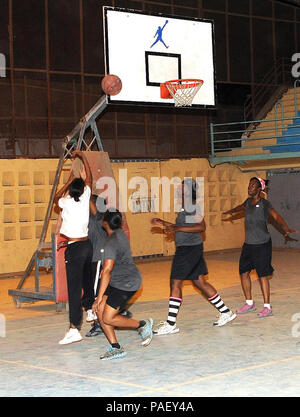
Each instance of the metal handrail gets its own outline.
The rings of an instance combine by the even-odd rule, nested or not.
[[[276,117],[273,119],[254,120],[242,123],[243,122],[217,123],[211,123],[210,126],[211,152],[211,157],[214,158],[216,152],[228,151],[233,150],[241,149],[241,147],[234,147],[230,146],[225,148],[216,149],[217,146],[225,143],[229,144],[233,142],[247,143],[250,144],[251,142],[258,141],[258,145],[254,146],[249,145],[243,147],[244,150],[252,149],[258,149],[262,150],[263,145],[259,145],[259,142],[264,140],[277,139],[283,136],[279,134],[279,130],[278,121],[281,120],[281,132],[287,127],[290,129],[300,128],[300,125],[288,125],[286,121],[291,121],[300,120],[300,116],[292,117],[284,117],[284,112],[282,102],[276,102],[275,113]],[[262,122],[268,123],[275,122],[275,135],[266,135],[255,138],[251,138],[241,136],[238,138],[231,137],[216,139],[217,135],[228,135],[241,133],[245,131],[232,129],[228,130],[216,131],[221,127],[227,126],[226,127],[244,124],[258,124]],[[289,134],[285,134],[283,138],[296,138],[296,140],[289,143],[278,143],[275,145],[280,147],[294,145],[300,145],[300,133],[296,133],[294,134],[289,132]],[[274,127],[266,127],[268,128],[249,129],[250,132],[265,132],[274,129]],[[277,118],[277,109],[280,105],[281,109],[281,117]]]
[[[299,141],[295,142],[283,143],[279,143],[275,145],[263,145],[264,147],[273,146],[280,147],[285,146],[296,145],[300,145],[300,134],[296,134],[298,135],[294,135],[293,137],[299,137]],[[242,148],[245,149],[261,149],[261,147],[257,146],[247,146],[246,148]],[[226,148],[226,151],[236,150],[237,149],[236,147],[231,147],[233,148]],[[238,148],[238,149],[242,149],[241,148]],[[223,151],[223,150],[224,149],[220,150]]]
[[[258,85],[254,86],[252,94],[249,95],[244,104],[244,118],[246,121],[251,112],[254,117],[258,114],[259,110],[257,110],[265,101],[265,97],[266,95],[270,96],[270,88],[278,87],[283,84],[287,83],[288,79],[287,74],[290,78],[290,73],[288,70],[288,65],[290,62],[290,58],[282,57],[277,59],[274,66],[272,66],[270,70],[266,72],[264,76]],[[288,81],[291,83],[291,80]]]
[[[232,139],[224,139],[216,140],[214,141],[215,145],[217,143],[231,142],[235,142],[239,140],[234,138]],[[266,136],[253,139],[252,140],[253,141],[258,141],[266,139],[274,139],[274,135],[272,136]],[[297,134],[285,135],[284,134],[284,138],[294,137],[299,136],[300,138],[300,132],[299,134],[295,133]],[[251,140],[252,139],[239,139],[242,141],[251,142]],[[246,149],[250,148],[247,146],[248,147],[243,147]],[[241,149],[240,147],[239,149]]]
[[[267,128],[263,128],[249,129],[248,132],[263,132],[273,130],[275,129],[273,127],[269,127]],[[232,133],[242,133],[245,131],[243,130],[234,130],[232,131],[226,131],[214,132],[214,135],[221,135],[225,133],[227,134]],[[292,125],[288,127],[292,129],[295,128],[299,128],[299,126],[294,126]],[[292,120],[296,118],[294,118],[284,118],[281,120]],[[251,137],[247,139],[250,141],[251,140],[256,140],[255,138],[253,139]],[[241,139],[243,140],[246,138],[242,137]],[[274,120],[276,119],[271,119]],[[285,126],[284,127],[285,129]]]
[[[264,119],[258,120],[244,121],[224,123],[213,123],[212,122],[213,126],[227,126],[231,125],[254,124],[258,124],[262,122],[270,122],[275,121],[275,117],[274,119]],[[284,117],[283,120],[293,120],[296,118],[294,117]],[[257,129],[252,129],[253,131],[257,131]],[[300,118],[300,116],[297,116],[296,119],[299,118]]]

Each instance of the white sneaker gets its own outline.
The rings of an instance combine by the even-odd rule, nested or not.
[[[78,329],[70,328],[68,332],[65,335],[63,339],[59,341],[60,346],[61,345],[64,345],[76,342],[83,340],[83,339]]]
[[[213,323],[214,326],[223,326],[229,322],[235,319],[236,318],[236,314],[231,311],[224,313],[220,313],[219,318],[216,322]]]
[[[168,322],[164,321],[160,323],[157,329],[153,331],[153,334],[158,335],[172,334],[177,333],[179,332],[179,328],[176,327],[176,324],[172,326]]]
[[[97,315],[96,313],[92,313],[94,312],[90,309],[86,311],[88,312],[87,313],[86,322],[92,322],[96,320],[98,320]]]

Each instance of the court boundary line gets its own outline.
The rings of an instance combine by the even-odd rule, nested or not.
[[[190,395],[188,396],[193,396],[192,394],[182,393],[172,391],[173,388],[177,388],[183,386],[197,383],[220,377],[232,375],[238,373],[266,367],[300,359],[300,355],[290,357],[286,358],[254,365],[248,367],[233,369],[225,372],[203,376],[201,377],[170,385],[166,385],[159,388],[152,387],[148,387],[141,385],[112,379],[89,375],[49,368],[39,366],[25,363],[21,361],[12,361],[0,359],[0,363],[4,363],[12,365],[25,367],[58,374],[66,375],[66,376],[82,378],[122,385],[129,387],[145,389],[143,391],[126,395],[126,397],[132,397],[141,396],[148,394],[160,392],[164,392],[168,394],[177,394],[183,396]]]
[[[172,391],[170,391],[173,387],[175,388],[186,385],[193,384],[206,381],[210,379],[231,375],[238,373],[247,371],[260,368],[279,364],[294,360],[300,359],[300,354],[292,357],[282,359],[275,361],[271,361],[243,368],[239,368],[220,373],[208,375],[183,382],[165,386],[161,387],[161,391],[165,391],[172,395]],[[151,390],[140,392],[141,393],[132,394],[131,396],[150,394]]]
[[[97,376],[81,374],[80,373],[72,372],[56,369],[39,366],[26,363],[19,361],[12,361],[0,359],[0,363],[5,363],[11,365],[19,366],[38,370],[47,372],[52,373],[60,374],[72,377],[84,378],[87,379],[96,380],[100,382],[108,382],[114,384],[119,384],[136,388],[141,388],[145,389],[149,388],[143,385],[127,382],[105,378]],[[154,388],[152,389],[156,391],[161,391],[158,389]]]

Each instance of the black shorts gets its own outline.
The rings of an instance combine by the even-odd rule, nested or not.
[[[125,306],[126,304],[132,297],[136,292],[137,291],[126,291],[115,288],[108,285],[108,286],[104,294],[104,295],[108,297],[106,303],[106,304],[115,309],[119,309],[122,310]]]
[[[252,270],[256,270],[257,274],[260,278],[272,275],[274,269],[271,264],[272,258],[272,243],[271,238],[269,241],[263,244],[255,245],[244,243],[241,254],[239,264],[239,272],[240,274],[248,272]]]
[[[193,246],[181,246],[177,247],[174,257],[171,270],[170,279],[187,280],[197,280],[200,275],[207,275],[208,273],[207,267],[203,255],[203,244]]]

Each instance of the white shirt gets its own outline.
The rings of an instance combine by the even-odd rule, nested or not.
[[[69,195],[66,196],[59,199],[58,204],[61,209],[62,207],[62,225],[60,231],[60,233],[70,238],[79,238],[88,236],[89,210],[89,202],[91,194],[91,190],[89,186],[85,186],[83,194],[79,197],[79,201],[77,202]]]

